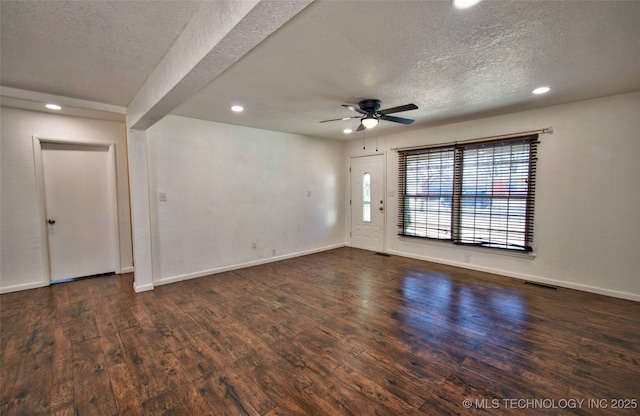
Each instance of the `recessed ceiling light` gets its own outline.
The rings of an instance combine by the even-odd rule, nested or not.
[[[45,107],[52,110],[61,110],[62,107],[61,106],[56,104],[51,104],[51,103],[49,104],[45,104]]]
[[[350,134],[354,131],[353,130],[348,128],[343,130],[344,134]]]
[[[232,111],[237,112],[241,112],[245,109],[242,106],[238,105],[233,105],[231,108]]]
[[[542,94],[544,94],[550,91],[550,87],[546,86],[542,86],[544,87],[540,87],[533,90],[532,93],[537,95]]]
[[[481,0],[453,0],[452,3],[453,3],[453,7],[457,9],[467,9],[472,7],[478,4]]]

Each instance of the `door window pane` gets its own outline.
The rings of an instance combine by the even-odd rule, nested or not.
[[[368,172],[363,175],[363,191],[362,189],[363,199],[362,203],[363,209],[363,222],[371,222],[371,176]]]

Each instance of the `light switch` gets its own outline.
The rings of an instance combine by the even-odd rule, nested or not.
[[[159,195],[159,201],[165,202],[166,200],[167,202],[167,196],[166,192],[160,192]]]

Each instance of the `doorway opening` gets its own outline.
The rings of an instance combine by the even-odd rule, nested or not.
[[[351,158],[350,173],[351,208],[351,244],[354,247],[383,253],[385,242],[385,215],[384,154],[356,157]]]

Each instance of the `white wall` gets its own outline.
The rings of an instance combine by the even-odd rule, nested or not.
[[[345,143],[172,116],[168,116],[147,131],[149,166],[151,222],[154,283],[164,283],[338,246],[349,240],[348,179],[345,163],[348,157],[371,153],[372,147],[362,150],[361,139]],[[392,253],[631,299],[640,300],[639,257],[636,242],[640,227],[636,214],[640,199],[640,92],[622,95],[401,133],[378,139],[378,148],[387,152],[386,191],[397,192],[397,154],[390,148],[448,142],[553,126],[554,134],[540,136],[534,243],[536,257],[505,255],[496,251],[397,237],[396,219],[397,197],[387,199],[386,249]],[[0,292],[40,286],[44,281],[33,161],[32,136],[99,142],[116,142],[122,268],[131,267],[131,247],[124,124],[1,108],[1,178],[0,209],[1,223]],[[167,202],[158,202],[158,192],[167,192]],[[258,248],[250,248],[255,239]]]
[[[205,275],[214,272],[344,245],[344,143],[289,134],[217,123],[169,115],[147,130],[149,165],[153,266],[154,283],[159,284]],[[159,192],[167,193],[167,202],[159,202]],[[252,241],[256,241],[258,248],[252,249]]]
[[[125,127],[124,123],[97,120],[21,110],[2,107],[0,111],[1,122],[0,139],[1,158],[0,169],[1,174],[0,213],[0,293],[42,286],[48,284],[49,276],[45,276],[42,239],[39,230],[39,203],[36,189],[36,185],[32,136],[90,143],[115,143],[121,270],[126,271],[132,269],[132,257]]]
[[[640,301],[640,252],[638,248],[640,193],[640,92],[626,94],[420,130],[415,130],[378,139],[379,150],[387,152],[387,190],[397,192],[397,153],[389,149],[396,147],[435,144],[548,127],[553,127],[554,133],[540,136],[535,215],[534,258],[498,254],[495,250],[463,247],[445,243],[398,237],[396,223],[397,197],[387,199],[387,252],[542,282]],[[363,153],[361,139],[347,143],[346,151],[347,157]],[[347,219],[346,237],[350,226]]]

